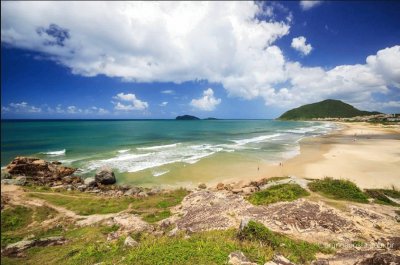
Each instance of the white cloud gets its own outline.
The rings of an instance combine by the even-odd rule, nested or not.
[[[300,2],[300,6],[302,9],[303,10],[308,10],[322,3],[322,1],[307,0],[303,0],[301,1]]]
[[[22,102],[18,103],[11,103],[10,102],[9,107],[5,107],[3,111],[7,112],[26,113],[38,113],[42,112],[42,110],[41,108],[30,105],[26,102]]]
[[[159,106],[163,107],[167,106],[168,102],[165,101],[165,102],[160,103]]]
[[[78,108],[75,106],[68,106],[66,110],[67,113],[72,114],[82,113],[82,109]]]
[[[293,38],[291,43],[291,47],[300,52],[301,52],[302,55],[307,55],[311,52],[313,48],[312,48],[311,44],[306,44],[306,38],[303,36],[299,36],[301,37]]]
[[[70,68],[73,73],[86,76],[93,76],[101,74],[111,77],[119,77],[126,81],[143,82],[168,82],[181,83],[186,81],[199,80],[222,83],[231,95],[253,98],[259,94],[259,88],[282,80],[284,58],[280,49],[272,44],[279,38],[289,33],[289,24],[285,21],[259,21],[255,16],[261,11],[259,6],[253,2],[244,1],[240,2],[106,2],[99,3],[91,2],[2,2],[1,27],[1,37],[3,42],[13,46],[42,52],[57,62]],[[57,31],[61,37],[47,32]]]
[[[321,67],[304,67],[300,63],[288,61],[275,41],[289,33],[291,23],[289,19],[277,20],[273,9],[262,9],[262,5],[249,1],[227,2],[58,2],[3,1],[1,11],[1,42],[12,46],[36,51],[70,69],[75,74],[90,76],[103,74],[109,77],[117,77],[129,82],[168,82],[181,83],[186,81],[205,80],[211,83],[221,83],[229,95],[250,99],[262,97],[268,105],[291,107],[329,97],[341,99],[358,104],[372,102],[375,94],[390,94],[390,86],[400,87],[399,73],[400,45],[381,50],[367,58],[366,64],[348,65],[340,65],[327,70]],[[113,105],[116,110],[143,110],[148,108],[148,102],[120,97]],[[308,10],[320,2],[303,0],[300,4],[304,10]],[[303,47],[301,51],[305,54],[313,49],[304,39]],[[269,21],[259,21],[256,16],[263,12]]]
[[[196,108],[203,111],[211,111],[215,109],[215,107],[221,103],[221,99],[218,99],[214,97],[214,93],[212,89],[210,88],[206,89],[208,90],[203,91],[203,97],[202,97],[198,99],[192,99],[191,103],[189,104]]]
[[[164,90],[162,91],[161,92],[161,93],[166,94],[173,94],[176,92],[173,90]]]
[[[125,111],[140,110],[146,110],[149,106],[147,102],[139,100],[140,99],[136,98],[135,94],[129,94],[120,93],[113,97],[113,98],[117,100],[128,102],[130,104],[124,104],[120,102],[114,102],[115,106],[115,110]]]

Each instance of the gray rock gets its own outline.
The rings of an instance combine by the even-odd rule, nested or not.
[[[148,197],[148,194],[145,192],[143,191],[137,194],[137,196],[141,198]]]
[[[265,265],[297,265],[293,263],[289,260],[288,259],[281,255],[275,255],[272,260],[273,261],[270,261],[264,264]]]
[[[115,240],[119,238],[119,233],[117,232],[112,232],[108,234],[107,235],[107,241],[111,241]]]
[[[94,186],[96,185],[96,181],[95,178],[91,177],[84,179],[84,184],[90,187],[90,186]]]
[[[254,263],[248,260],[246,256],[240,251],[237,251],[230,253],[228,257],[229,259],[228,264],[237,265],[257,265],[257,263]]]
[[[132,238],[133,237],[127,236],[124,242],[124,246],[129,247],[136,247],[140,244],[136,241]]]
[[[175,227],[175,228],[171,230],[168,234],[169,237],[172,237],[177,235],[179,231],[177,227]]]
[[[84,184],[83,185],[79,185],[77,188],[79,191],[83,191],[87,189],[88,186]]]
[[[107,168],[104,168],[98,172],[95,176],[95,181],[104,185],[110,185],[116,183],[116,179],[114,173],[111,169]]]
[[[247,227],[249,222],[250,222],[251,219],[250,218],[246,218],[246,217],[242,219],[240,223],[239,230],[242,231],[246,228],[244,227]]]
[[[140,189],[136,187],[133,187],[129,189],[123,194],[126,196],[132,196],[139,193],[141,191]]]
[[[17,185],[21,186],[25,185],[26,181],[26,177],[24,176],[19,176],[14,179],[2,179],[1,182],[2,184],[13,185]]]
[[[42,247],[49,246],[60,245],[65,244],[66,240],[64,237],[58,236],[54,236],[56,237],[49,237],[33,240],[23,240],[9,245],[5,248],[2,251],[2,255],[7,256],[13,257],[17,257],[22,256],[22,252],[32,247]]]

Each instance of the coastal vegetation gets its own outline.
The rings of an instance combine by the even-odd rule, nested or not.
[[[293,201],[299,198],[304,197],[310,194],[298,184],[278,184],[280,185],[275,185],[264,190],[252,193],[248,198],[250,202],[256,205],[266,205],[277,202],[282,201]]]
[[[375,204],[376,203],[395,206],[400,206],[400,204],[392,200],[396,199],[400,200],[400,191],[394,188],[394,187],[391,189],[366,189],[365,191],[368,196],[374,199]]]
[[[372,115],[381,113],[377,112],[372,112],[359,110],[351,105],[343,102],[339,100],[328,99],[323,101],[315,103],[304,105],[294,109],[287,111],[277,119],[284,120],[309,120],[319,118],[346,118],[358,116]]]
[[[188,191],[184,189],[178,189],[164,193],[159,193],[142,198],[122,197],[118,197],[114,198],[104,197],[93,194],[70,191],[58,191],[60,192],[50,191],[32,192],[28,193],[30,197],[42,199],[52,204],[63,207],[80,215],[103,214],[114,213],[126,210],[129,206],[132,210],[132,213],[138,214],[142,216],[146,219],[152,222],[158,221],[168,217],[170,215],[169,208],[179,204],[188,193]]]
[[[323,195],[333,199],[341,200],[345,200],[363,203],[368,203],[368,198],[357,185],[352,182],[348,180],[340,179],[335,179],[328,177],[323,178],[325,179],[318,179],[311,182],[308,185],[311,191],[320,193]]]

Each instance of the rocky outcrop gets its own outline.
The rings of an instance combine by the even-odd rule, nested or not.
[[[104,185],[108,185],[116,183],[116,179],[114,173],[111,169],[107,168],[104,168],[97,172],[95,176],[95,180],[96,182]]]
[[[294,263],[290,262],[290,260],[289,260],[283,256],[281,255],[275,255],[272,260],[264,264],[265,265],[297,265]]]
[[[5,169],[5,173],[10,175],[12,179],[5,181],[9,184],[24,185],[26,181],[29,183],[42,185],[51,183],[60,182],[55,185],[59,185],[65,183],[81,182],[81,178],[70,176],[77,170],[74,168],[66,167],[59,164],[46,161],[38,158],[30,157],[24,157],[20,156],[15,158]]]
[[[65,244],[67,240],[63,237],[55,236],[57,237],[48,237],[39,239],[29,240],[23,240],[9,245],[2,250],[2,255],[6,256],[15,257],[20,257],[24,256],[24,251],[30,248],[35,247],[44,247],[49,246],[60,245]]]

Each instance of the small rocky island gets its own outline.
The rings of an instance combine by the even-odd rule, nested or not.
[[[181,115],[183,116],[178,116],[177,115],[176,120],[199,120],[201,119],[195,116],[189,115]]]

